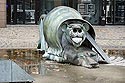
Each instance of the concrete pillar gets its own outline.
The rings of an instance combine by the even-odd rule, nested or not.
[[[6,0],[0,0],[0,28],[6,27]]]

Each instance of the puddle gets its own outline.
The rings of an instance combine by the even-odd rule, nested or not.
[[[11,60],[15,62],[22,68],[27,72],[31,74],[39,74],[39,70],[40,62],[42,58],[42,54],[38,51],[35,49],[8,49],[4,50],[6,49],[1,49],[0,52],[0,59],[9,60]]]
[[[44,60],[42,60],[42,53],[41,53],[35,49],[1,49],[0,52],[0,59],[5,59],[9,60],[9,59],[15,62],[27,72],[30,74],[40,74],[41,72],[40,68],[41,69],[42,68],[41,61],[41,59],[43,64],[44,62]],[[111,57],[115,57],[111,59],[113,59],[118,62],[121,61],[121,63],[124,58],[125,61],[125,50],[114,50],[104,49],[105,53],[109,55]],[[50,65],[47,66],[46,64],[47,69],[53,70],[56,71],[62,71],[60,70],[59,70],[59,66],[58,64],[54,65],[56,64],[53,65],[51,62]],[[121,57],[123,58],[119,58],[120,57]],[[42,72],[44,75],[43,71]]]
[[[104,49],[104,51],[108,56],[113,57],[111,56],[118,57],[123,57],[125,60],[125,50],[119,50],[113,49],[115,50],[111,49],[112,50],[108,49]]]

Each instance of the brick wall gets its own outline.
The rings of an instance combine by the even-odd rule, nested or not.
[[[0,28],[3,27],[7,26],[6,25],[6,0],[0,0]]]

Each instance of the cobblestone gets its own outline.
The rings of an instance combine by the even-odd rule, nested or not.
[[[24,48],[22,49],[31,48],[35,48],[33,49],[37,48],[37,46],[39,39],[39,32],[38,25],[7,25],[7,28],[0,28],[0,49],[11,49]],[[96,35],[96,41],[98,44],[99,45],[103,48],[118,49],[124,49],[125,47],[125,26],[94,26],[94,28]]]

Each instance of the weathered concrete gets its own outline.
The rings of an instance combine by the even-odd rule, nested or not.
[[[33,83],[125,83],[125,67],[116,66],[112,66],[100,65],[100,68],[92,69],[88,69],[83,67],[71,65],[65,64],[56,64],[58,63],[51,64],[45,63],[47,64],[44,64],[47,69],[46,68],[47,73],[43,75],[32,75],[36,81]]]

